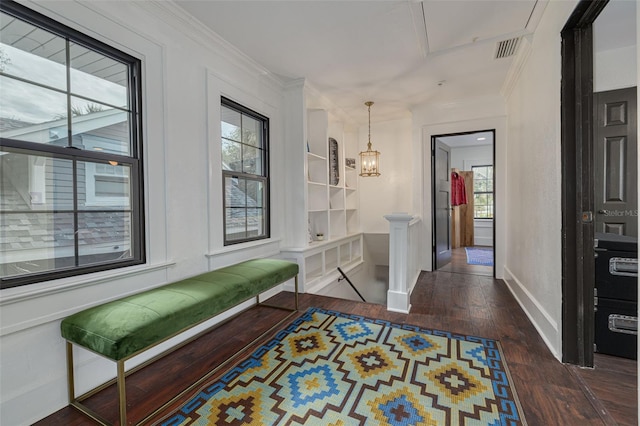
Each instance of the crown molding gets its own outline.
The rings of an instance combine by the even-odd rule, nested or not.
[[[530,36],[521,38],[516,56],[512,62],[502,86],[500,92],[505,100],[509,98],[518,80],[531,53],[532,48],[530,40],[532,36]]]

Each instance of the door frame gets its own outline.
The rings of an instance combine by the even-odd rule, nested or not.
[[[593,85],[593,41],[592,24],[610,0],[580,0],[561,32],[562,45],[561,126],[562,208],[562,362],[593,367],[594,354],[595,312],[594,296],[595,278],[594,237],[595,224],[593,220],[594,194]]]
[[[436,200],[436,182],[435,155],[436,139],[445,137],[465,135],[490,132],[492,135],[492,147],[493,179],[493,220],[492,234],[493,242],[493,277],[496,278],[496,189],[496,128],[491,129],[479,130],[452,133],[431,135],[431,202],[432,220],[432,239],[431,243],[432,247],[432,269],[437,271],[436,232],[437,225],[435,212]]]

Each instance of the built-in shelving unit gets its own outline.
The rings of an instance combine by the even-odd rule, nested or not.
[[[309,227],[309,245],[319,239],[318,233],[322,234],[322,240],[334,240],[359,231],[357,187],[357,174],[355,167],[345,167],[345,156],[348,152],[352,152],[354,147],[347,151],[349,139],[347,134],[343,130],[342,124],[331,119],[328,111],[321,109],[310,109],[306,111],[307,127],[307,153],[306,157],[307,179],[307,212]],[[336,140],[338,144],[338,157],[337,166],[338,182],[334,185],[329,184],[329,177],[332,172],[329,157],[329,138]]]
[[[283,251],[290,257],[298,259],[300,262],[301,271],[299,276],[305,291],[312,291],[336,280],[340,275],[337,269],[339,266],[343,271],[347,272],[363,263],[362,248],[363,241],[361,233],[350,236],[347,236],[333,240],[312,243],[308,247],[288,249]]]
[[[292,169],[288,178],[292,184],[292,197],[297,199],[304,198],[304,210],[292,213],[291,222],[300,224],[302,218],[297,214],[303,214],[308,228],[305,233],[294,231],[292,240],[281,251],[285,257],[296,259],[301,268],[301,292],[327,284],[339,277],[338,267],[348,270],[362,263],[362,238],[359,220],[358,175],[355,167],[347,167],[344,157],[356,159],[357,155],[357,130],[345,130],[345,124],[330,112],[330,108],[314,107],[322,102],[308,94],[308,87],[305,83],[291,89],[289,101],[294,105],[304,104],[303,119],[303,130],[298,127],[289,128],[292,138],[289,152],[299,152],[301,147],[304,152],[304,175],[303,195],[294,182],[300,182],[298,169]],[[294,146],[297,135],[303,135],[304,139],[298,141],[299,146]],[[290,115],[298,115],[301,111],[293,108]],[[329,139],[335,140],[331,150]],[[292,126],[298,125],[298,121],[293,122]]]

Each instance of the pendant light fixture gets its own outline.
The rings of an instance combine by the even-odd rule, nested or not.
[[[371,127],[370,110],[374,102],[368,101],[364,103],[368,107],[369,125],[369,130],[367,150],[359,153],[360,159],[361,170],[359,175],[365,177],[375,177],[380,176],[379,167],[379,162],[380,152],[372,150],[371,137]]]

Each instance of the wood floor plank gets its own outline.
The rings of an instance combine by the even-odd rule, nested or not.
[[[620,425],[637,424],[636,363],[597,358],[596,368],[578,373],[593,373],[584,380],[577,379],[570,367],[562,364],[551,353],[504,283],[489,277],[468,275],[438,271],[433,273],[422,273],[411,297],[412,309],[410,314],[388,312],[384,306],[309,294],[300,294],[300,306],[303,311],[312,306],[418,326],[499,340],[518,395],[529,424],[533,426],[561,425],[565,426],[602,425],[606,423],[585,393],[583,385],[598,387],[593,393]],[[141,418],[178,393],[206,371],[217,365],[286,314],[282,311],[264,307],[253,307],[233,320],[202,336],[197,340],[136,373],[128,379],[129,413],[132,421]],[[87,417],[69,406],[40,421],[35,425],[60,425],[71,426],[92,424]],[[113,389],[109,389],[92,398],[91,403],[105,411],[115,420],[117,413]],[[282,293],[272,297],[272,303],[291,303],[291,293]],[[164,415],[190,398],[188,394],[179,402],[165,410]],[[623,398],[615,398],[616,393],[622,388],[629,394]]]

